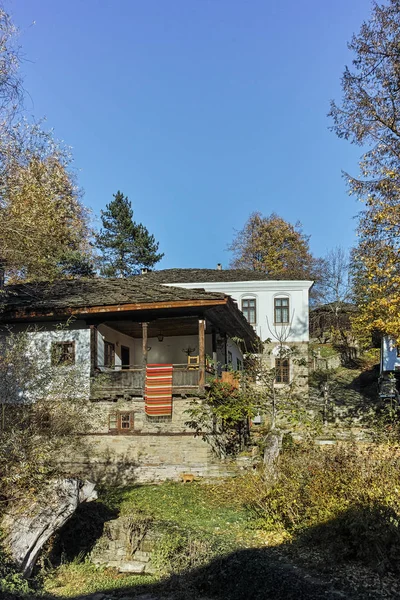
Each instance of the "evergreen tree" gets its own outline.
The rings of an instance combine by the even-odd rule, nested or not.
[[[157,254],[159,245],[144,225],[133,221],[133,211],[129,199],[119,191],[114,196],[114,200],[107,205],[105,211],[101,211],[101,218],[103,227],[96,237],[96,245],[102,254],[100,258],[101,266],[100,273],[106,277],[128,277],[139,273],[141,267],[151,268],[164,257],[163,253]]]

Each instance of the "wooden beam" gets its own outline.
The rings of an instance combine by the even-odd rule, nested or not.
[[[148,310],[157,310],[178,308],[205,307],[209,307],[221,305],[226,305],[228,302],[228,297],[212,300],[187,300],[158,302],[136,303],[101,306],[64,307],[47,311],[25,310],[10,311],[6,313],[7,318],[45,317],[79,315],[113,313],[119,313]]]
[[[143,360],[143,364],[145,368],[147,364],[148,344],[148,323],[143,321],[142,326],[142,344]]]
[[[198,326],[199,324],[199,386],[200,392],[204,392],[205,384],[205,319],[199,319]]]

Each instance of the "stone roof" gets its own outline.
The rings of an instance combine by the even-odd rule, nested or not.
[[[199,310],[217,324],[231,337],[237,336],[243,339],[249,349],[256,343],[257,337],[253,329],[230,296],[219,292],[207,292],[202,289],[187,289],[162,285],[146,275],[122,279],[94,278],[88,279],[60,280],[55,282],[25,283],[5,286],[4,291],[0,290],[0,322],[9,323],[22,320],[27,321],[45,318],[56,319],[70,315],[96,316],[117,313],[134,310],[138,316],[152,312],[157,309],[157,313],[163,313],[164,317],[182,314],[199,314]]]
[[[53,310],[60,310],[64,308],[75,308],[95,306],[107,306],[129,304],[209,300],[220,300],[226,297],[224,293],[214,292],[207,292],[197,289],[187,289],[165,286],[145,276],[135,276],[127,279],[104,279],[100,278],[65,280],[60,280],[55,282],[27,283],[5,286],[4,293],[0,294],[0,303],[2,310],[2,321],[7,313],[22,310],[36,311]]]
[[[150,271],[140,277],[159,283],[188,283],[225,282],[248,281],[267,281],[272,279],[261,272],[251,270],[235,269],[220,270],[216,269],[201,269],[193,268],[181,269],[178,268],[174,269],[168,269],[157,271]]]

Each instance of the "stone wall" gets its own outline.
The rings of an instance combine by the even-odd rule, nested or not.
[[[196,436],[193,430],[184,423],[190,419],[187,411],[194,399],[178,396],[173,398],[172,418],[154,419],[145,416],[144,398],[135,398],[131,400],[107,401],[96,402],[93,407],[92,428],[84,438],[84,449],[71,456],[63,457],[66,469],[71,472],[93,478],[97,481],[101,479],[113,483],[145,482],[169,480],[180,480],[180,473],[191,473],[198,477],[207,478],[231,475],[234,471],[229,461],[223,462],[213,453],[211,445],[200,436]],[[132,413],[132,429],[124,432],[117,432],[110,430],[110,416],[117,412]],[[202,401],[198,397],[194,401]]]
[[[300,342],[294,343],[286,342],[282,342],[282,347],[289,349],[290,363],[290,379],[302,393],[307,394],[308,392],[308,380],[309,370],[308,366],[309,360],[309,346],[308,342]],[[265,366],[269,369],[275,368],[275,359],[279,357],[279,352],[280,344],[276,342],[264,344],[264,349],[263,358]]]

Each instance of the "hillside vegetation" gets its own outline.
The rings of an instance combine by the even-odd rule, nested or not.
[[[169,483],[116,490],[104,494],[98,504],[115,513],[148,515],[158,523],[163,535],[154,556],[157,573],[154,577],[135,577],[118,574],[111,569],[95,567],[85,560],[83,547],[66,548],[70,561],[46,573],[44,580],[44,591],[53,597],[60,598],[107,592],[107,598],[133,597],[150,592],[156,598],[167,596],[180,599],[217,597],[232,600],[268,597],[267,591],[275,598],[305,598],[334,597],[339,590],[348,598],[396,598],[400,593],[397,581],[400,570],[400,535],[399,528],[400,506],[400,448],[392,446],[358,448],[348,445],[327,449],[294,446],[284,451],[279,460],[280,473],[273,485],[268,485],[261,473],[250,474],[213,485]],[[76,540],[73,528],[79,526],[81,541],[84,531],[78,517],[63,535]]]

